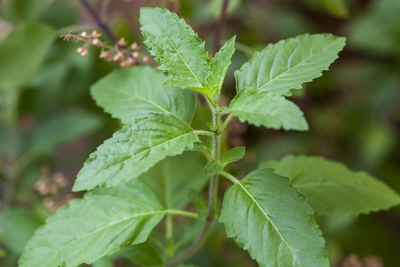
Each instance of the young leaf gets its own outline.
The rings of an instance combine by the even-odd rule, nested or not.
[[[202,174],[202,171],[204,164],[196,152],[186,152],[182,155],[165,159],[152,168],[147,172],[140,176],[139,179],[153,191],[165,208],[170,209],[183,209],[189,202],[189,193],[192,188],[197,191],[202,188],[206,180]]]
[[[153,192],[141,183],[136,180],[113,188],[98,189],[86,194],[83,199],[72,200],[68,206],[60,208],[55,214],[47,219],[45,225],[38,229],[33,237],[27,244],[19,261],[19,267],[26,267],[39,266],[43,267],[64,266],[76,266],[83,263],[91,264],[101,257],[111,254],[126,244],[138,244],[144,242],[154,227],[161,221],[165,212]]]
[[[139,176],[165,157],[177,155],[186,150],[190,150],[194,148],[194,143],[199,142],[198,137],[187,123],[171,115],[157,114],[149,114],[147,117],[135,119],[132,123],[125,126],[113,135],[113,137],[107,140],[92,153],[78,174],[77,179],[73,188],[74,191],[89,190],[97,186],[112,186],[122,181],[128,181]]]
[[[190,91],[164,86],[163,85],[165,79],[163,74],[153,68],[147,67],[136,67],[132,68],[123,68],[115,71],[99,81],[91,88],[91,92],[98,105],[102,107],[114,117],[120,119],[124,123],[128,123],[134,118],[144,117],[150,113],[171,114],[189,123],[191,122],[194,113],[195,101],[194,93]]]
[[[159,69],[165,72],[167,76],[166,85],[182,88],[187,88],[194,89],[207,95],[211,93],[207,86],[207,77],[210,65],[207,52],[204,49],[204,44],[190,26],[186,24],[184,20],[179,18],[176,14],[165,9],[157,8],[141,8],[140,15],[141,30],[145,40],[144,42],[148,47],[150,52],[155,58],[159,65]]]
[[[307,197],[307,201],[317,212],[322,214],[337,211],[355,214],[355,215],[389,208],[394,206],[400,204],[400,196],[386,185],[378,180],[363,172],[352,172],[342,164],[317,157],[293,156],[288,156],[279,161],[273,161],[265,163],[264,166],[271,167],[279,174],[288,177],[291,181],[292,185]]]
[[[249,61],[242,66],[239,70],[235,72],[238,92],[245,89],[253,89],[273,93],[279,95],[291,95],[290,89],[300,89],[303,83],[308,82],[320,76],[324,70],[327,70],[330,64],[336,59],[339,52],[345,46],[345,38],[336,36],[329,34],[315,34],[313,35],[305,34],[269,45],[260,52],[255,53]]]
[[[268,128],[290,130],[308,130],[308,125],[303,115],[303,113],[295,104],[281,96],[255,90],[241,90],[232,101],[229,107],[224,109],[224,111],[229,112],[238,117],[240,121],[244,122],[246,121],[257,126],[261,125]]]
[[[46,52],[50,46],[55,36],[53,29],[45,25],[37,23],[27,23],[21,25],[8,35],[7,38],[0,43],[0,88],[7,89],[19,87],[26,84],[32,78],[44,57]]]
[[[223,165],[219,160],[213,159],[215,160],[210,161],[204,168],[203,172],[205,177],[210,177],[219,173],[224,169],[225,165]]]
[[[226,153],[221,161],[215,159],[209,162],[208,163],[205,167],[203,171],[206,177],[210,177],[219,173],[225,168],[225,166],[235,161],[237,161],[244,157],[245,153],[245,147],[235,147]]]
[[[246,148],[244,147],[236,147],[231,149],[223,156],[222,163],[225,165],[229,164],[233,162],[241,160],[245,155]]]
[[[211,61],[210,71],[208,77],[208,83],[209,87],[212,91],[212,96],[218,93],[221,89],[226,73],[231,62],[231,58],[235,50],[234,46],[236,37],[234,36],[224,44],[219,51]]]
[[[289,183],[287,178],[274,173],[272,169],[257,169],[249,174],[241,181],[237,181],[225,194],[220,220],[226,227],[227,235],[234,238],[238,245],[249,251],[250,255],[262,266],[290,266],[303,267],[316,266],[320,267],[329,266],[323,238],[319,229],[314,220],[312,208],[304,201],[304,197],[297,192]]]

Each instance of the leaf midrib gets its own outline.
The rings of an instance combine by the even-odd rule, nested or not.
[[[58,248],[57,252],[53,258],[54,259],[58,258],[58,256],[63,249],[69,245],[76,242],[86,238],[91,235],[93,235],[106,229],[115,225],[135,218],[149,216],[151,215],[164,214],[168,211],[164,210],[157,210],[155,211],[147,212],[135,214],[131,216],[115,221],[97,229],[94,231],[87,233],[83,235],[78,238],[68,241]]]
[[[313,56],[318,55],[323,53],[324,52],[314,53],[313,55],[312,51],[312,47],[310,48],[311,54],[307,57],[303,59],[303,60],[296,64],[291,67],[293,68],[289,68],[285,71],[281,73],[274,78],[269,80],[269,81],[258,87],[258,89],[267,89],[264,87],[268,87],[270,83],[271,83],[278,79],[283,75],[292,70],[298,67],[299,65],[308,60]],[[330,46],[328,45],[329,46],[325,48],[325,50]],[[296,49],[291,53],[292,54]],[[332,43],[331,45],[333,45]],[[257,89],[256,87],[255,89]],[[272,69],[272,66],[271,67]]]
[[[190,67],[175,45],[173,43],[168,36],[157,23],[153,18],[151,15],[150,18],[153,22],[159,29],[160,31],[172,46],[174,48],[178,55],[189,70],[200,86],[203,86],[203,84],[202,84],[197,76]]]
[[[129,158],[123,161],[125,161],[130,160],[134,158],[137,158],[138,156],[148,152],[148,151],[163,145],[174,140],[185,136],[191,134],[193,134],[197,136],[196,133],[195,134],[193,130],[189,131],[191,132],[187,132],[174,137],[175,138],[169,139],[153,146],[146,148],[140,152],[136,154],[130,155],[129,154]],[[102,169],[106,169],[110,168],[116,164],[113,164],[107,167]],[[99,170],[97,173],[100,172]]]
[[[187,124],[188,125],[186,121],[179,117],[175,114],[170,111],[169,111],[152,100],[148,98],[138,95],[132,94],[134,95],[132,95],[127,92],[123,91],[123,95],[124,94],[134,99],[135,98],[137,98],[147,102],[152,105],[153,105],[160,110],[169,115],[171,115],[181,121]]]
[[[278,229],[269,217],[265,212],[261,206],[258,202],[248,190],[243,185],[240,181],[237,181],[236,183],[250,198],[256,205],[258,209],[259,209],[266,219],[273,227],[281,239],[289,249],[294,258],[294,262],[295,262],[297,257],[295,253],[293,252],[293,248],[288,244],[286,240],[282,235]]]

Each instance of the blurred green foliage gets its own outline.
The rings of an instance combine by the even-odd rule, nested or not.
[[[237,49],[225,83],[224,93],[230,97],[235,90],[232,70],[237,69],[256,50],[270,42],[304,33],[328,32],[347,37],[348,45],[330,71],[302,90],[303,97],[295,101],[304,111],[310,127],[308,132],[291,132],[257,129],[251,126],[241,127],[236,124],[232,127],[227,146],[244,144],[248,146],[246,157],[232,170],[243,175],[263,161],[278,159],[287,154],[321,155],[331,159],[343,161],[354,170],[366,170],[400,192],[400,28],[400,0],[338,0],[332,1],[320,0],[250,1],[231,0],[228,9],[228,16],[223,40],[237,35]],[[89,88],[93,83],[118,66],[103,61],[97,57],[99,51],[91,49],[88,58],[79,56],[75,51],[79,45],[61,40],[58,35],[74,29],[94,29],[93,21],[76,1],[4,0],[0,2],[0,171],[1,202],[0,223],[0,266],[14,266],[25,242],[51,212],[46,203],[63,201],[69,193],[76,174],[87,155],[120,125],[98,108],[90,97]],[[389,211],[356,217],[346,214],[318,218],[325,234],[333,266],[351,252],[363,257],[369,255],[377,256],[389,267],[399,267],[400,235],[400,208]],[[217,224],[205,248],[191,262],[197,266],[256,266],[246,253],[237,248],[231,240],[224,240],[224,228]],[[138,32],[138,8],[149,2],[115,0],[111,1],[93,1],[98,9],[106,9],[107,22],[118,36],[125,36],[128,40],[141,42]],[[221,0],[182,0],[177,4],[179,11],[207,43],[212,43],[216,23],[220,13]],[[61,171],[67,180],[67,186],[54,194],[40,195],[36,187],[38,181]],[[116,257],[117,266],[130,266],[144,263],[135,261],[134,251],[128,247],[116,255],[97,262],[94,267],[111,266]],[[176,250],[182,249],[196,237],[200,228],[197,224],[176,229]],[[147,265],[158,264],[152,244],[145,243],[141,248]],[[194,124],[199,124],[200,119],[209,116],[200,106],[194,118]],[[150,1],[156,6],[169,6],[173,1]]]

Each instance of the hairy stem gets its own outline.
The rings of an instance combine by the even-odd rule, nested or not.
[[[225,120],[222,126],[222,128],[224,131],[227,127],[229,123],[233,117],[233,116],[232,112],[231,114],[229,114],[227,118]]]
[[[204,244],[206,240],[214,222],[217,218],[218,214],[218,194],[219,176],[214,174],[210,181],[208,196],[208,212],[205,224],[198,238],[186,249],[165,265],[165,267],[173,267],[185,261],[197,252]],[[212,148],[211,159],[221,159],[221,137],[224,132],[224,128],[221,127],[221,115],[217,112],[216,108],[219,104],[219,98],[214,102],[206,97],[208,103],[212,112],[212,121],[216,129],[216,131],[211,135],[211,132],[203,131],[198,131],[198,134],[206,134],[212,136]],[[222,34],[226,18],[226,12],[229,0],[224,0],[222,6],[220,18],[215,32],[213,49],[214,55],[219,48]]]
[[[215,136],[216,134],[213,132],[202,130],[194,130],[194,134],[195,133],[199,135]]]
[[[202,229],[201,233],[195,241],[187,248],[182,252],[175,257],[172,261],[168,262],[165,266],[170,267],[176,266],[192,256],[203,246],[212,227],[213,222],[217,219],[218,182],[219,178],[217,174],[211,178],[210,183],[209,189],[208,204],[208,212],[205,224]],[[220,118],[215,109],[216,108],[211,108],[212,112],[213,123],[217,128],[216,134],[213,134],[212,153],[212,159],[219,159],[221,152],[221,146],[220,142],[221,137],[220,126]]]

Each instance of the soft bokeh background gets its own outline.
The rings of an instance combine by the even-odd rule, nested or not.
[[[234,121],[230,127],[229,142],[231,146],[248,145],[246,158],[233,167],[240,176],[267,160],[278,159],[287,154],[319,155],[346,163],[352,170],[365,170],[400,192],[400,0],[231,0],[228,9],[228,16],[222,40],[226,40],[233,35],[237,36],[237,49],[225,83],[224,92],[228,101],[235,93],[233,73],[254,52],[269,43],[301,34],[326,32],[347,37],[347,46],[330,70],[320,78],[305,86],[304,91],[295,95],[295,101],[304,111],[310,126],[309,132],[286,132],[241,125]],[[119,66],[100,59],[98,49],[91,49],[87,58],[75,52],[79,44],[64,41],[57,36],[70,31],[78,32],[98,28],[78,1],[52,0],[1,0],[0,5],[0,170],[1,204],[0,221],[0,266],[14,266],[25,243],[45,218],[77,195],[71,194],[71,188],[77,172],[90,152],[119,127],[119,123],[96,106],[89,93],[89,85]],[[327,240],[332,266],[400,266],[400,207],[387,211],[354,217],[344,214],[336,214],[318,219]],[[210,52],[222,0],[148,0],[91,0],[94,6],[102,18],[119,38],[124,36],[127,41],[141,43],[138,21],[139,6],[156,6],[167,7],[183,16],[207,43],[207,47]],[[206,246],[192,261],[200,266],[257,266],[233,242],[225,239],[223,226],[217,226]],[[104,259],[95,266],[134,266],[134,256],[123,259]],[[37,22],[51,26],[38,33]],[[22,26],[10,41],[7,34]],[[195,234],[198,227],[194,226],[187,232]],[[205,116],[199,107],[198,119]],[[143,46],[140,53],[147,54]]]

